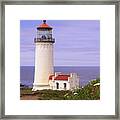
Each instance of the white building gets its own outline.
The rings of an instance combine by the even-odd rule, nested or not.
[[[76,73],[64,74],[63,74],[59,72],[60,73],[55,73],[55,75],[51,75],[49,78],[49,81],[50,89],[57,90],[69,90],[74,89],[79,87],[79,77]]]

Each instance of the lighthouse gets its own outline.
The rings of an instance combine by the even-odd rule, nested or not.
[[[32,89],[33,91],[46,89],[50,89],[49,84],[49,76],[52,74],[54,74],[53,55],[53,45],[55,41],[55,40],[52,36],[52,27],[49,26],[46,22],[46,20],[43,20],[43,23],[37,27],[37,32],[36,36],[34,40],[35,46],[35,67],[34,78],[33,89]]]

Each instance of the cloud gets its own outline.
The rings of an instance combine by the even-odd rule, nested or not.
[[[53,27],[53,36],[55,37],[54,52],[54,57],[55,65],[88,65],[92,66],[99,65],[100,60],[100,21],[98,20],[50,20],[48,21],[47,21],[49,25]],[[28,20],[22,20],[20,26],[20,43],[21,61],[21,65],[32,65],[34,64],[34,60],[35,48],[34,39],[36,35],[36,25],[37,27],[40,23],[40,21]],[[28,60],[28,64],[27,62]]]

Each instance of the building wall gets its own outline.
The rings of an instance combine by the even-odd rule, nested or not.
[[[75,73],[71,73],[71,77],[69,79],[70,85],[70,89],[74,89],[79,87],[79,80],[80,80],[79,76]]]
[[[43,43],[38,42],[40,43],[36,43],[35,56],[35,71],[34,78],[33,89],[39,89],[38,87],[42,85],[43,86],[48,85],[48,81],[49,75],[50,75],[54,73],[53,60],[53,44],[51,43],[47,43],[41,42]]]
[[[64,80],[53,80],[55,81],[50,80],[49,84],[50,82],[50,89],[56,90],[69,90],[70,88],[70,83],[68,81]],[[57,83],[59,83],[59,89],[57,89]],[[64,83],[66,83],[66,89],[64,87]]]

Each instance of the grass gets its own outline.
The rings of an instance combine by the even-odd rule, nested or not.
[[[100,98],[100,86],[98,85],[95,86],[96,83],[100,83],[100,79],[95,79],[97,80],[92,80],[90,83],[85,86],[77,89],[71,90],[65,90],[67,91],[63,90],[59,91],[60,90],[46,90],[32,91],[32,88],[21,88],[20,92],[21,96],[21,97],[27,95],[25,96],[29,95],[33,95],[32,96],[36,95],[38,96],[38,100],[99,100]]]
[[[24,87],[26,88],[21,88],[20,91],[21,96],[22,95],[31,94],[32,92],[32,88],[30,88]]]

